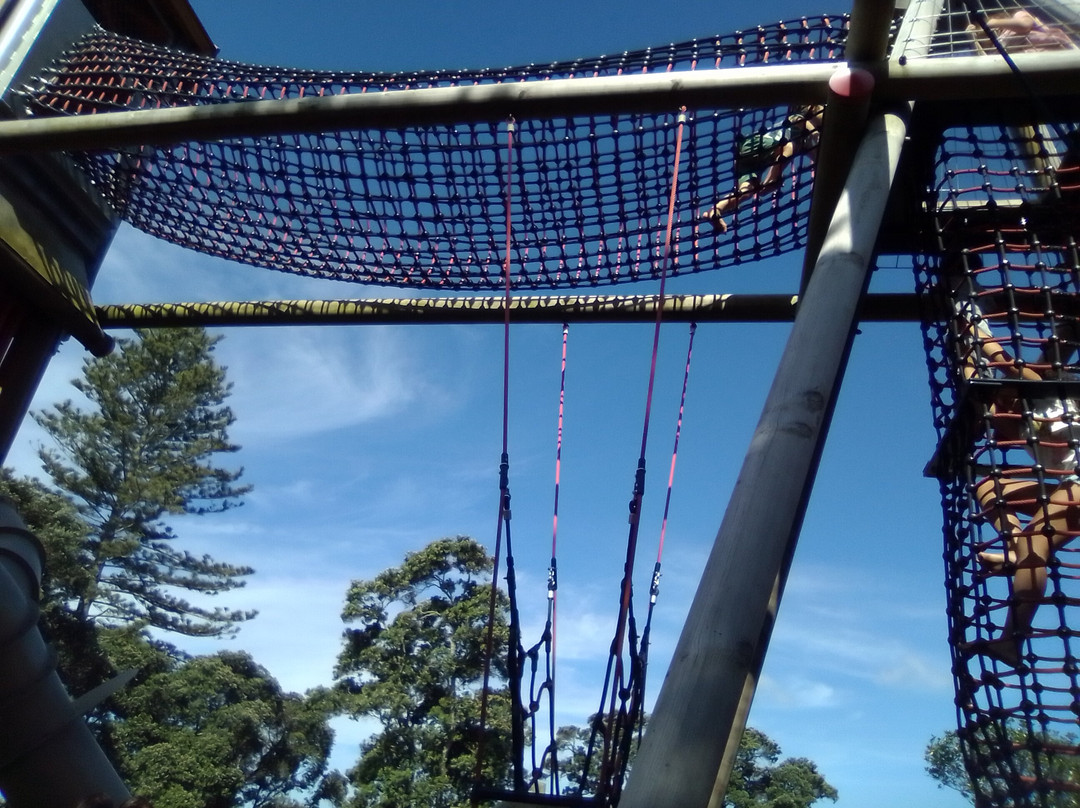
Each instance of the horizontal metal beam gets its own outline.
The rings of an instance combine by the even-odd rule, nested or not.
[[[452,298],[419,298],[348,300],[290,300],[104,305],[96,309],[104,329],[155,327],[352,324],[464,324],[503,323],[504,299],[501,295]],[[511,319],[513,323],[614,322],[654,322],[658,295],[616,296],[588,295],[584,296],[524,296],[511,299]],[[678,322],[792,322],[798,302],[798,295],[716,295],[669,295],[664,298],[663,319]],[[868,321],[918,321],[920,316],[918,300],[914,294],[880,294],[867,296],[861,318]]]
[[[278,100],[243,101],[186,107],[29,119],[0,122],[0,155],[32,149],[87,150],[129,145],[154,145],[185,141],[279,134],[297,134],[350,129],[373,129],[505,120],[512,117],[533,119],[604,113],[676,111],[682,106],[754,105],[781,104],[794,99],[825,100],[825,81],[837,66],[830,64],[784,65],[693,72],[597,77],[404,90]]]
[[[502,120],[512,116],[525,120],[592,114],[675,111],[682,106],[699,109],[825,102],[828,78],[845,63],[808,63],[655,74],[581,78],[351,94],[327,97],[237,102],[78,116],[44,117],[0,122],[0,155],[32,151],[90,150],[202,140],[361,129],[375,129]],[[913,60],[904,65],[880,65],[875,100],[889,102],[913,99],[981,99],[1021,97],[1025,91],[1002,60],[985,56]],[[1013,59],[1043,96],[1080,94],[1080,50],[1059,53],[1017,54]]]

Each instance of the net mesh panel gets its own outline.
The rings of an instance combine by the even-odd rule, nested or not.
[[[894,44],[893,54],[909,58],[951,56],[968,56],[998,53],[981,29],[973,29],[974,23],[963,0],[950,0],[946,4],[936,0],[911,0],[912,21],[933,20],[929,34],[922,33],[922,27],[916,24]],[[1011,34],[1003,30],[996,30],[1003,44],[1011,51],[1049,51],[1075,47],[1080,40],[1080,10],[1074,0],[1043,0],[1022,6],[1008,0],[980,0],[975,4],[989,21],[1007,18],[1029,8],[1036,13],[1042,29],[1032,36]]]
[[[482,123],[229,140],[76,155],[77,161],[120,214],[135,227],[179,245],[232,260],[309,276],[388,285],[471,290],[501,289],[505,230],[505,123]],[[98,30],[83,39],[22,96],[31,115],[76,114],[242,101],[628,74],[641,74],[842,59],[847,18],[821,15],[736,33],[596,58],[492,70],[415,73],[331,73],[253,66],[186,54]],[[658,277],[673,162],[678,109],[666,115],[603,115],[517,122],[513,186],[513,286],[525,289],[575,288]],[[721,235],[697,216],[735,188],[733,161],[740,141],[778,128],[789,109],[691,110],[678,191],[676,241],[669,272],[673,276],[757,260],[802,247],[812,184],[812,153],[799,154],[786,167],[781,185],[744,203]]]
[[[940,252],[916,258],[919,291],[937,303],[938,318],[925,332],[939,450],[933,467],[941,482],[945,522],[948,608],[961,742],[979,805],[1047,807],[1077,804],[1080,794],[1078,631],[1080,620],[1080,543],[1070,542],[1080,528],[1080,485],[1074,475],[1080,434],[1080,327],[1080,256],[1077,245],[1080,217],[1080,172],[1068,132],[1077,128],[1075,120],[1052,127],[965,127],[946,131],[937,156],[937,185],[931,200]]]

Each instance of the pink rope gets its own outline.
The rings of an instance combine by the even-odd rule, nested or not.
[[[654,387],[663,310],[667,272],[670,264],[671,248],[675,206],[677,197],[678,180],[683,134],[686,118],[686,110],[684,106],[679,113],[672,182],[670,192],[659,290],[649,379],[640,456],[645,458]]]
[[[552,678],[554,678],[556,652],[557,570],[556,566],[558,518],[561,466],[561,456],[563,437],[565,402],[565,389],[568,337],[569,325],[564,323],[562,345],[560,392],[559,398],[554,497],[551,563],[549,571],[548,597],[551,603],[551,621],[552,627],[551,652]]]
[[[507,124],[505,219],[505,228],[506,232],[503,271],[505,283],[504,318],[504,357],[503,380],[503,436],[502,451],[505,456],[508,452],[509,385],[510,347],[511,274],[512,222],[512,182],[515,122],[512,117]]]
[[[638,526],[643,490],[644,467],[652,406],[665,295],[666,278],[670,260],[671,246],[681,155],[681,148],[687,112],[682,108],[679,114],[665,237],[652,349],[639,463],[638,482],[635,486],[632,504],[631,524],[616,641],[617,667],[617,678],[621,679],[622,636],[624,631],[632,593],[632,574],[636,552]]]
[[[626,681],[623,659],[624,639],[630,614],[640,514],[644,488],[645,460],[656,372],[665,293],[666,277],[670,261],[672,236],[675,214],[682,143],[686,119],[686,109],[682,108],[679,114],[666,225],[656,320],[655,324],[640,454],[633,495],[630,505],[630,526],[621,592],[618,620],[609,658],[609,674],[614,674],[607,711],[609,732],[604,735],[601,769],[601,790],[606,789],[617,751],[610,744],[611,730],[615,724],[619,694],[626,690]]]
[[[666,496],[656,561],[657,565],[661,563],[668,520],[675,471],[688,385],[691,364],[693,345],[697,324],[693,322],[691,326],[680,402]]]

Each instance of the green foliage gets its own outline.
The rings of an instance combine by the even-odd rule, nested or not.
[[[598,731],[590,756],[589,744],[593,723],[602,719],[595,713],[590,719],[590,727],[581,727],[574,725],[560,727],[556,733],[556,745],[562,793],[567,796],[581,796],[592,797],[597,795],[600,781],[599,773],[602,754],[603,738]],[[631,736],[626,771],[628,776],[639,746],[640,734],[636,729]],[[550,765],[545,769],[550,773]]]
[[[969,741],[976,749],[972,757],[988,761],[973,781],[966,768],[961,737],[956,730],[948,730],[942,737],[932,736],[924,752],[927,773],[943,788],[953,788],[975,804],[977,794],[1004,808],[1029,804],[1032,794],[1038,794],[1037,804],[1046,808],[1080,808],[1080,793],[1059,788],[1063,785],[1070,788],[1080,780],[1080,741],[1076,736],[1038,732],[1031,734],[1024,726],[1015,724],[1004,730],[1005,737],[1000,739],[1001,730],[998,725],[970,730]],[[997,751],[1004,749],[1008,752],[1007,760],[998,763]],[[1041,792],[1032,784],[1042,781],[1045,787]]]
[[[113,668],[98,643],[97,631],[91,621],[78,619],[70,607],[91,582],[91,556],[87,549],[91,531],[71,499],[50,489],[33,478],[15,476],[9,469],[0,469],[0,494],[11,499],[30,530],[41,542],[45,551],[46,563],[44,568],[41,629],[58,654],[58,669],[69,691],[77,694],[88,691],[112,675]]]
[[[927,773],[937,782],[939,788],[948,788],[958,791],[965,797],[974,801],[971,781],[965,767],[958,735],[955,730],[949,730],[942,737],[932,736],[924,752]]]
[[[407,556],[401,566],[384,571],[371,580],[352,582],[342,617],[349,626],[336,671],[339,709],[349,715],[376,719],[381,729],[362,745],[360,759],[348,775],[354,789],[349,806],[380,808],[413,805],[452,808],[469,804],[478,746],[483,742],[483,779],[486,784],[504,784],[509,770],[509,700],[504,688],[493,693],[483,731],[480,724],[481,694],[489,610],[491,561],[482,545],[464,536],[439,540]],[[507,641],[505,596],[497,600],[493,658],[500,660]],[[492,688],[505,686],[505,667],[497,661],[492,672]]]
[[[763,733],[747,727],[741,740],[724,804],[732,808],[807,808],[820,799],[838,800],[838,792],[821,775],[812,761],[804,758],[790,758],[780,761],[780,747]]]
[[[289,798],[290,793],[311,794],[308,803],[314,806],[321,796],[341,798],[341,783],[326,771],[332,738],[325,713],[314,700],[281,691],[277,682],[245,653],[227,652],[192,658],[178,658],[165,649],[133,647],[129,638],[112,636],[113,654],[119,660],[144,664],[136,683],[114,699],[115,713],[108,735],[119,769],[133,791],[148,796],[158,808],[220,808],[300,805]]]
[[[742,738],[724,803],[725,808],[807,808],[820,799],[838,800],[838,793],[817,770],[816,764],[806,758],[789,758],[779,762],[781,748],[763,732],[747,727]],[[572,781],[564,793],[571,795],[594,795],[597,783],[595,772],[598,751],[594,749],[592,765],[583,792],[576,784],[584,768],[590,732],[588,728],[571,725],[559,728],[557,736],[563,780]],[[636,736],[629,755],[628,777],[632,777],[632,768],[638,745]]]
[[[121,340],[113,355],[84,362],[84,376],[72,383],[89,401],[93,408],[85,412],[69,400],[34,416],[57,446],[40,451],[44,468],[58,489],[73,497],[89,532],[77,542],[64,545],[51,561],[59,589],[78,622],[113,626],[138,621],[163,630],[194,636],[215,636],[233,633],[237,622],[253,617],[253,613],[197,606],[176,595],[177,590],[214,595],[240,586],[252,569],[217,562],[208,556],[198,557],[171,546],[175,536],[166,518],[182,514],[216,512],[237,505],[247,488],[234,485],[241,473],[213,466],[214,455],[237,451],[226,433],[235,418],[224,402],[229,390],[224,371],[210,356],[216,341],[200,329],[139,331],[135,340]]]
[[[84,377],[73,383],[93,407],[86,413],[68,401],[36,417],[56,441],[56,449],[41,454],[57,491],[35,480],[0,471],[0,493],[9,496],[46,550],[42,630],[58,652],[60,672],[73,695],[84,693],[122,670],[137,669],[136,680],[87,716],[104,750],[133,791],[149,797],[158,808],[289,808],[326,799],[337,806],[345,796],[343,777],[326,769],[332,737],[325,693],[302,696],[282,692],[277,682],[243,652],[193,658],[164,643],[149,640],[148,628],[206,637],[231,633],[251,613],[203,609],[179,598],[178,590],[212,594],[237,588],[251,571],[174,549],[168,518],[219,511],[236,505],[246,489],[235,484],[241,473],[215,467],[214,455],[236,451],[226,435],[234,416],[223,403],[228,393],[224,372],[210,357],[215,342],[202,331],[139,332],[137,340],[122,341],[116,355],[84,363]]]

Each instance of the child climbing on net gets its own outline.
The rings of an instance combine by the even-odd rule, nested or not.
[[[998,463],[975,484],[973,492],[981,512],[1002,538],[1004,552],[979,552],[977,559],[983,576],[1010,576],[1012,587],[1001,635],[972,644],[976,650],[1014,667],[1020,664],[1022,640],[1030,634],[1035,614],[1047,588],[1048,568],[1056,552],[1080,533],[1080,475],[1078,471],[1078,447],[1080,443],[1080,400],[1051,391],[1037,398],[1024,399],[1015,388],[1004,385],[987,410],[990,438],[1002,459],[1012,447],[1023,448],[1033,462],[1032,467],[1002,469]],[[1018,362],[992,332],[973,298],[956,302],[956,335],[962,378],[999,378],[1033,381],[1071,381],[1076,378],[1061,370],[1073,348],[1060,347],[1075,336],[1075,324],[1068,320],[1059,326],[1053,338],[1047,340],[1037,358],[1030,362]]]
[[[717,233],[725,233],[729,228],[723,216],[735,209],[744,199],[772,191],[781,184],[784,168],[796,156],[814,151],[820,141],[820,128],[824,109],[822,105],[799,106],[786,117],[781,126],[762,132],[757,132],[739,142],[734,163],[734,172],[738,179],[735,190],[718,201],[703,216]]]
[[[1069,34],[1059,27],[1046,24],[1028,11],[1019,10],[1011,14],[1003,13],[987,17],[985,22],[989,32],[1007,52],[1038,52],[1074,48],[1076,46]],[[996,48],[983,25],[978,22],[973,22],[967,26],[967,31],[974,39],[976,50],[983,54],[996,52]]]

